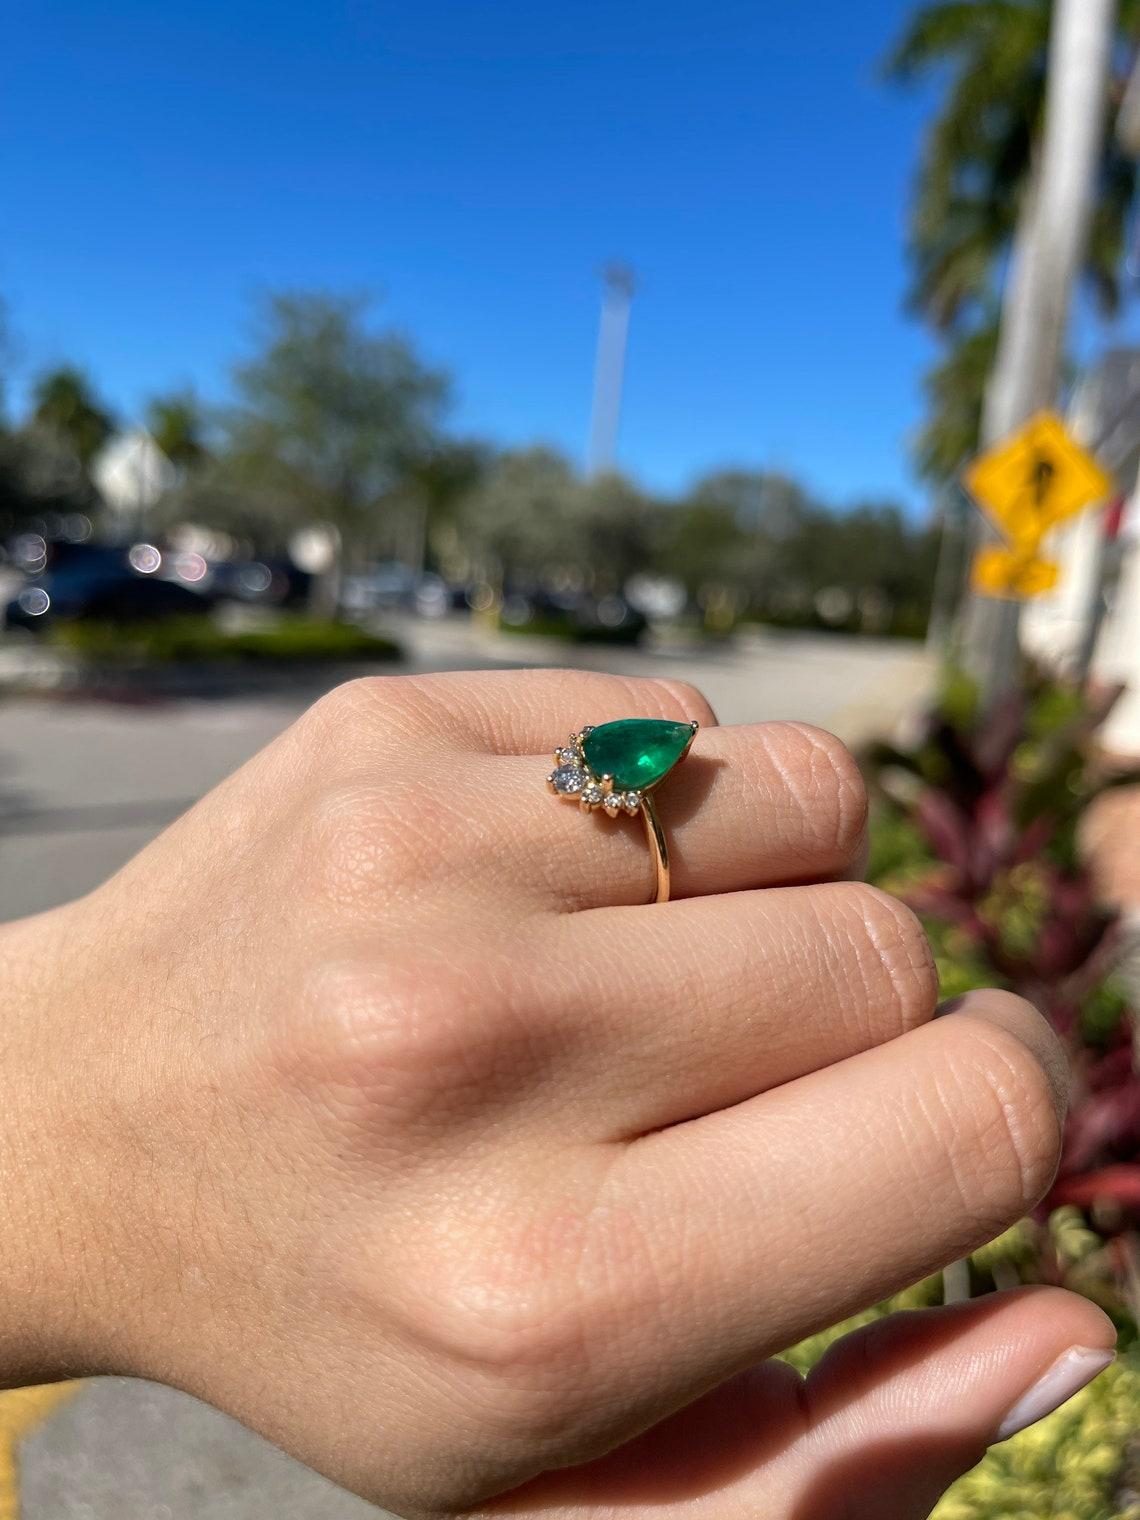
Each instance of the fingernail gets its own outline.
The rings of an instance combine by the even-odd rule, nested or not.
[[[1066,1351],[1016,1402],[1007,1413],[997,1431],[994,1441],[1003,1441],[1048,1415],[1090,1382],[1114,1360],[1115,1352],[1110,1349],[1075,1346]]]

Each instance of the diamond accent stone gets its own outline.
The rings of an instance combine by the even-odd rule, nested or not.
[[[551,780],[555,791],[563,795],[574,795],[582,792],[587,780],[585,773],[575,765],[566,764],[560,766],[552,773]]]
[[[600,786],[594,783],[590,783],[584,787],[581,792],[581,800],[589,805],[597,805],[603,801],[603,794]]]
[[[622,798],[622,805],[627,813],[633,815],[639,811],[641,801],[640,794],[636,792],[626,792]]]
[[[562,766],[580,767],[582,763],[581,752],[576,748],[567,747],[559,750],[557,754],[558,763]]]
[[[622,804],[621,795],[617,793],[612,793],[604,797],[603,801],[603,805],[607,813],[615,817],[621,808]]]

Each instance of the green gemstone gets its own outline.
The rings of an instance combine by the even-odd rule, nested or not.
[[[689,724],[658,720],[626,719],[600,725],[586,736],[582,746],[586,763],[595,776],[612,775],[615,789],[642,791],[651,787],[663,778],[682,756],[693,738],[693,730]]]

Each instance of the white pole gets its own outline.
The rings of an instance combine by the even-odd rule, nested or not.
[[[1102,146],[1106,111],[1106,88],[1115,20],[1116,0],[1056,0],[1049,49],[1044,131],[1036,173],[1028,190],[1012,255],[994,370],[988,387],[982,441],[991,444],[1006,435],[1038,410],[1057,404],[1073,288],[1087,244],[1097,163]],[[968,643],[976,669],[987,672],[986,695],[990,702],[1013,685],[1017,675],[1019,606],[1016,602],[978,598],[972,607]]]

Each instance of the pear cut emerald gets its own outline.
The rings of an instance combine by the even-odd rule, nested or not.
[[[664,777],[683,755],[694,735],[690,724],[659,720],[627,719],[603,724],[593,729],[582,741],[584,757],[592,773],[598,777],[612,775],[615,789],[642,791],[654,785]]]

